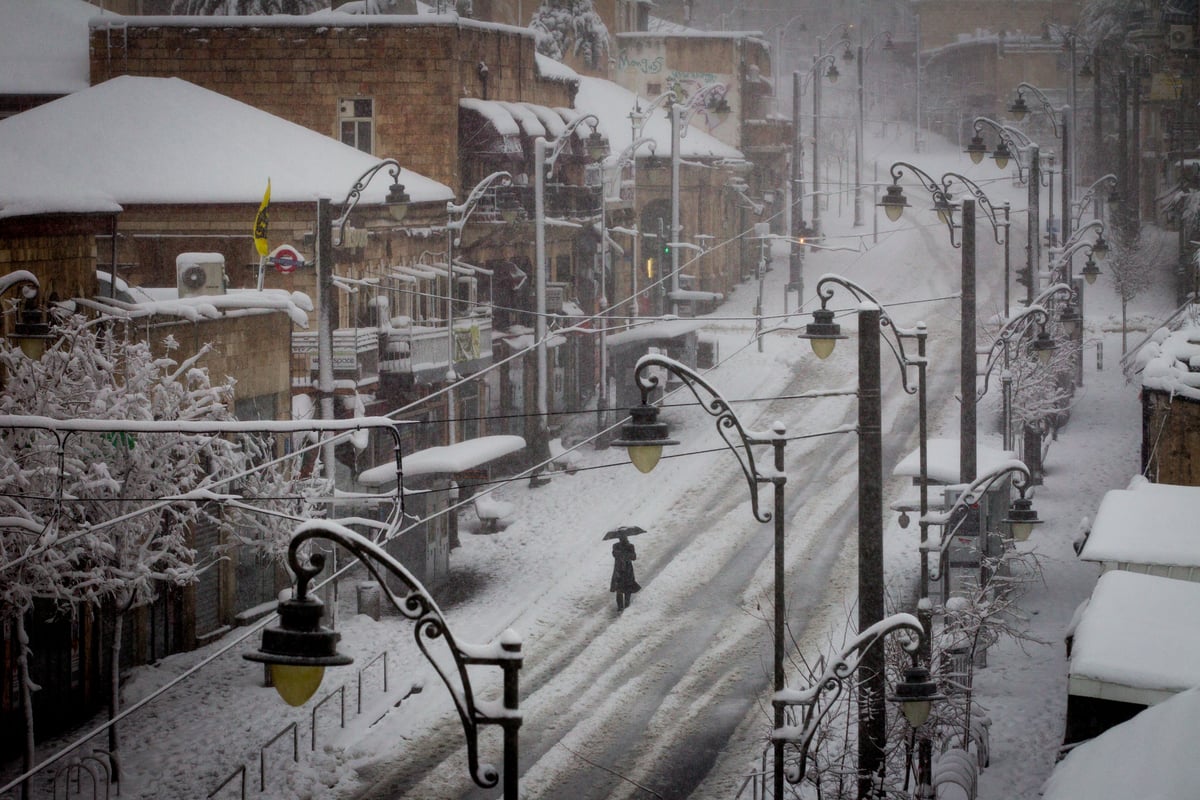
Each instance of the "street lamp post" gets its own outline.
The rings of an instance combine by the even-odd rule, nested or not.
[[[388,158],[381,161],[361,174],[348,192],[341,205],[342,211],[337,220],[331,217],[331,201],[327,198],[319,198],[317,204],[317,257],[316,261],[318,300],[318,391],[322,420],[336,420],[334,405],[333,332],[337,321],[335,312],[336,298],[334,287],[334,250],[342,246],[350,215],[358,204],[366,188],[378,173],[386,168],[392,179],[385,202],[392,220],[400,222],[406,215],[411,199],[399,181],[401,167],[395,159]],[[334,443],[327,440],[322,453],[327,478],[332,482],[335,477]],[[333,234],[335,227],[337,231],[336,241]]]
[[[785,769],[786,780],[793,785],[801,783],[806,776],[809,750],[823,719],[836,704],[845,688],[845,684],[859,669],[868,666],[865,662],[868,655],[876,652],[886,636],[904,631],[909,636],[901,645],[913,655],[913,665],[905,669],[904,681],[897,684],[894,692],[888,699],[899,704],[906,719],[914,731],[923,726],[929,716],[934,703],[945,699],[930,676],[929,670],[918,663],[918,650],[929,639],[929,629],[911,615],[902,612],[879,621],[858,635],[835,656],[827,661],[823,672],[810,686],[803,688],[787,688],[777,694],[775,700],[779,705],[803,708],[803,715],[798,723],[775,729],[772,740],[792,745],[799,750],[799,760]],[[930,770],[917,776],[920,787],[929,788]],[[859,797],[872,797],[874,793],[865,795]],[[772,797],[783,797],[778,793]]]
[[[983,383],[977,394],[977,400],[981,400],[987,392],[991,375],[997,366],[1003,364],[1002,382],[1003,386],[1003,407],[1002,430],[1003,448],[1006,452],[1012,450],[1012,418],[1011,375],[1008,371],[1011,344],[1018,342],[1026,335],[1036,321],[1041,327],[1041,333],[1045,335],[1045,326],[1049,320],[1046,310],[1041,305],[1033,305],[1024,308],[1016,315],[1006,320],[986,354],[985,365],[982,371]],[[1036,349],[1038,353],[1048,352],[1044,346]]]
[[[1055,136],[1060,138],[1062,145],[1062,195],[1061,204],[1062,228],[1061,239],[1066,240],[1070,234],[1071,211],[1074,195],[1075,144],[1073,140],[1073,106],[1069,104],[1060,107],[1057,112],[1061,117],[1061,130],[1056,116],[1056,110],[1043,91],[1026,82],[1020,82],[1016,88],[1017,96],[1009,110],[1019,122],[1030,111],[1024,97],[1024,92],[1029,91],[1040,103],[1051,123]],[[1074,68],[1071,64],[1072,86],[1074,81]]]
[[[882,497],[882,461],[881,340],[886,337],[900,371],[904,390],[910,394],[917,392],[920,403],[921,436],[920,445],[924,457],[927,440],[925,433],[924,393],[926,328],[921,323],[912,331],[900,329],[870,293],[858,284],[836,275],[825,275],[816,284],[821,306],[800,338],[808,339],[818,357],[824,358],[830,354],[837,339],[843,337],[827,304],[839,286],[848,291],[860,304],[857,311],[859,327],[859,458],[859,525],[858,548],[859,570],[859,631],[868,631],[884,618],[884,600]],[[859,704],[859,797],[869,796],[874,776],[883,774],[886,739],[886,722],[884,706],[885,682],[883,653],[863,653],[866,674],[861,683],[867,701]],[[918,358],[909,358],[903,344],[909,338],[918,342]],[[917,367],[918,387],[909,386],[908,369]]]
[[[545,199],[545,184],[548,176],[553,174],[557,159],[574,135],[577,128],[585,122],[591,125],[592,131],[588,139],[588,155],[597,161],[602,156],[603,138],[597,130],[599,119],[595,114],[584,114],[569,123],[558,137],[550,143],[541,135],[534,140],[535,167],[535,295],[536,309],[535,322],[537,385],[537,437],[535,459],[540,463],[548,457],[548,369],[546,288],[548,268],[545,235],[546,220]]]
[[[863,226],[863,211],[862,194],[863,190],[862,173],[864,125],[865,110],[864,105],[864,74],[866,58],[871,48],[880,37],[884,37],[883,51],[894,50],[891,31],[876,33],[865,45],[861,43],[857,46],[857,122],[855,156],[855,189],[853,226],[858,227]]]
[[[683,102],[672,102],[669,107],[671,127],[671,229],[668,233],[671,259],[670,270],[669,293],[672,315],[678,315],[679,280],[679,246],[682,230],[680,219],[680,199],[681,139],[685,136],[692,117],[702,109],[709,109],[722,119],[730,113],[730,107],[725,97],[729,87],[718,82],[704,86]]]
[[[635,379],[641,394],[641,404],[631,409],[631,422],[623,428],[621,437],[612,444],[628,448],[631,460],[641,472],[649,472],[657,465],[663,446],[679,443],[669,438],[666,424],[658,421],[659,409],[648,401],[659,382],[651,370],[661,367],[678,378],[695,396],[704,410],[715,419],[717,430],[738,461],[749,488],[753,518],[762,523],[774,521],[774,595],[773,712],[774,797],[783,798],[785,780],[785,744],[802,742],[801,773],[786,776],[795,783],[803,778],[803,762],[817,722],[825,712],[812,716],[817,695],[834,687],[825,678],[805,694],[787,689],[785,672],[786,626],[784,489],[787,479],[785,471],[786,428],[777,422],[768,434],[748,430],[721,393],[686,365],[657,353],[641,356],[635,367]],[[897,615],[866,629],[835,663],[844,665],[833,672],[842,680],[858,668],[862,658],[847,659],[854,654],[870,650],[873,643],[894,630],[905,627],[920,632],[920,625],[910,615]],[[808,706],[804,729],[799,731],[786,725],[786,708],[795,705]],[[757,445],[771,445],[773,454],[772,468],[759,469],[752,447]],[[760,509],[757,487],[764,482],[773,485],[773,511]],[[913,685],[906,691],[898,691],[908,702],[935,699],[924,688]],[[860,324],[870,327],[878,349],[877,330],[880,324],[877,308],[873,317]]]
[[[341,546],[362,563],[379,584],[383,594],[400,615],[411,622],[417,646],[445,684],[458,712],[467,744],[468,770],[476,786],[493,788],[503,780],[503,799],[519,800],[519,671],[523,662],[521,638],[511,630],[505,630],[494,643],[480,645],[459,643],[439,607],[424,586],[398,561],[377,544],[345,526],[326,520],[309,520],[296,529],[288,548],[288,564],[296,579],[296,595],[278,604],[278,626],[264,630],[261,650],[243,656],[271,666],[275,684],[290,705],[301,705],[316,691],[326,666],[348,665],[353,659],[336,651],[339,634],[322,626],[323,603],[309,592],[309,584],[324,568],[325,556],[304,546],[309,542],[323,540]],[[503,703],[484,703],[474,693],[468,666],[498,666],[503,674]],[[503,732],[503,769],[479,761],[479,733],[482,726],[499,726]],[[441,643],[449,653],[451,665],[433,656],[430,648]],[[403,584],[402,594],[395,593],[384,578],[389,575]]]
[[[833,83],[839,74],[831,54],[815,57],[812,66],[805,72],[798,70],[793,73],[793,114],[794,136],[792,156],[791,223],[790,269],[789,278],[802,302],[803,292],[802,240],[807,233],[804,218],[804,141],[801,110],[804,91],[809,82],[820,83],[820,68],[828,61],[829,66],[825,76]],[[818,146],[819,112],[818,85],[813,86],[813,103],[814,107],[812,144],[814,161],[813,170],[813,181],[814,191],[813,226],[816,231],[819,218],[819,199],[816,195]]]
[[[813,80],[813,141],[812,152],[813,166],[811,179],[813,202],[812,216],[814,232],[819,235],[821,230],[820,219],[820,159],[821,85],[820,80]],[[822,52],[813,58],[813,71],[818,70],[820,65],[827,61],[830,65],[825,75],[833,84],[840,75],[832,52],[827,54]],[[833,46],[843,48],[843,60],[853,60],[849,39],[843,38]],[[819,36],[818,41],[822,41]]]
[[[447,444],[456,443],[454,384],[460,379],[455,370],[456,354],[456,344],[454,330],[455,269],[454,262],[455,249],[461,242],[462,232],[471,214],[479,201],[494,185],[507,186],[511,184],[511,174],[506,171],[496,171],[484,178],[472,189],[467,198],[461,205],[448,201],[446,208],[449,219],[447,226],[447,269],[449,277],[447,304],[447,367],[445,378],[449,387],[447,393]],[[508,217],[515,209],[502,209],[506,222],[512,222],[516,216]]]
[[[655,368],[663,368],[680,379],[700,402],[701,407],[716,419],[716,428],[739,462],[750,492],[752,514],[759,523],[774,522],[774,622],[773,687],[776,694],[785,688],[784,659],[786,642],[784,501],[786,430],[782,424],[776,423],[769,434],[748,431],[729,404],[718,391],[687,366],[673,359],[657,354],[641,356],[635,367],[635,380],[641,393],[641,405],[630,410],[631,422],[623,427],[621,438],[613,441],[611,445],[629,448],[630,459],[641,472],[649,472],[657,464],[663,446],[678,443],[668,438],[666,424],[658,421],[658,408],[649,402],[650,395],[658,385],[658,378],[649,371]],[[774,743],[776,797],[783,797],[783,740]],[[759,470],[752,447],[764,444],[771,445],[773,453],[773,470]],[[770,483],[773,488],[773,511],[760,509],[757,488],[759,483]],[[784,726],[784,705],[777,702],[774,707],[774,727],[778,729]]]
[[[1041,157],[1038,145],[1021,131],[986,117],[975,117],[973,124],[975,133],[966,150],[974,163],[979,164],[987,151],[981,132],[984,126],[991,128],[998,136],[998,144],[990,155],[999,169],[1005,169],[1009,161],[1015,159],[1019,180],[1026,180],[1028,205],[1027,244],[1026,248],[1027,264],[1026,268],[1027,304],[1031,303],[1036,290],[1037,273],[1040,267],[1041,241],[1039,232],[1040,220]],[[1028,153],[1028,176],[1024,171],[1019,155],[1022,150]]]
[[[953,216],[954,211],[946,183],[937,181],[922,170],[907,162],[896,162],[890,167],[894,185],[889,186],[881,203],[890,220],[897,221],[908,204],[899,183],[905,168],[921,179],[924,186],[931,194],[938,216],[948,227],[952,246],[961,249],[961,254],[960,405],[960,478],[965,484],[974,479],[977,459],[975,386],[976,274],[976,250],[975,199],[964,199],[962,205],[961,242],[956,240]],[[998,223],[993,216],[991,202],[983,206],[998,236]]]

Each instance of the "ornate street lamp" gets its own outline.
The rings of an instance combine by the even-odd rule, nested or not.
[[[803,712],[796,724],[777,728],[772,736],[773,741],[786,743],[800,751],[798,760],[787,766],[785,774],[788,783],[795,785],[803,781],[807,773],[809,751],[824,718],[836,705],[846,686],[863,666],[867,656],[890,635],[903,631],[910,632],[901,645],[914,656],[928,634],[917,619],[909,614],[901,613],[892,615],[871,626],[858,635],[835,656],[827,661],[823,671],[810,686],[803,688],[788,688],[776,693],[776,701],[784,706],[801,708]],[[887,699],[898,704],[914,729],[921,727],[928,718],[934,703],[945,699],[925,667],[913,666],[905,670],[903,682],[897,684]],[[920,779],[927,782],[929,775],[927,771]]]
[[[717,430],[742,469],[750,493],[752,514],[759,523],[774,522],[774,689],[778,695],[785,687],[784,660],[786,637],[784,530],[785,508],[784,502],[786,430],[778,423],[768,435],[751,433],[719,392],[689,367],[673,359],[657,354],[647,354],[638,359],[634,376],[641,395],[641,405],[631,410],[631,422],[623,427],[621,437],[611,442],[613,446],[629,448],[631,461],[643,472],[648,472],[657,462],[662,446],[677,443],[667,437],[666,425],[657,421],[658,409],[650,403],[651,393],[658,387],[659,379],[650,370],[661,368],[678,377],[697,399],[704,410],[715,418]],[[776,740],[774,752],[774,773],[775,797],[783,797],[783,740]],[[753,446],[767,444],[773,448],[773,469],[764,473],[758,468]],[[760,509],[757,488],[761,482],[773,485],[774,512]],[[777,699],[774,705],[774,723],[776,730],[784,726],[785,705]]]
[[[826,305],[840,286],[858,301],[859,346],[858,359],[859,448],[858,615],[859,630],[865,631],[882,621],[885,606],[883,593],[882,456],[881,340],[886,341],[900,371],[904,392],[918,395],[920,444],[922,465],[926,462],[927,432],[925,400],[926,330],[922,323],[913,330],[901,330],[873,296],[860,285],[836,275],[825,275],[816,284],[823,314],[807,327],[800,338],[809,338],[818,354],[831,348],[841,333]],[[859,775],[861,787],[883,768],[883,755],[886,739],[884,668],[882,654],[873,654],[868,660],[868,677],[863,680],[869,700],[859,706]],[[917,341],[917,357],[909,357],[904,344],[909,338]],[[917,386],[909,385],[909,370],[916,367]],[[921,653],[928,662],[928,649]],[[922,481],[922,498],[926,489]]]
[[[509,629],[502,633],[495,644],[487,646],[459,644],[436,602],[422,584],[398,561],[377,544],[358,533],[335,522],[314,519],[299,526],[288,548],[288,564],[296,579],[295,597],[279,603],[279,624],[264,631],[261,649],[243,655],[245,659],[269,665],[279,694],[291,705],[301,705],[317,690],[326,667],[350,664],[353,659],[337,651],[338,634],[320,625],[324,604],[309,595],[309,584],[324,568],[325,556],[304,546],[311,540],[325,540],[341,546],[358,559],[379,584],[382,592],[398,613],[412,623],[417,646],[445,683],[462,723],[467,746],[468,768],[473,781],[482,788],[493,788],[501,781],[501,770],[479,760],[479,733],[482,726],[499,726],[503,731],[503,797],[508,800],[518,799],[518,735],[520,724],[518,674],[522,664],[521,639]],[[503,702],[484,705],[474,694],[467,667],[477,665],[500,667],[503,674]],[[431,656],[430,647],[442,643],[451,656],[452,665]],[[405,586],[399,596],[388,586],[387,575]]]
[[[392,220],[399,223],[406,217],[411,199],[403,185],[399,183],[400,165],[395,159],[387,158],[365,171],[355,182],[342,203],[342,213],[332,224],[338,230],[337,238],[333,243],[333,247],[342,247],[345,231],[351,213],[358,204],[365,189],[378,172],[386,168],[392,179],[384,204]]]

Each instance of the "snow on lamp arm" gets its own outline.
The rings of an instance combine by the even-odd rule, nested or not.
[[[1053,106],[1046,95],[1035,86],[1026,82],[1020,82],[1016,88],[1017,96],[1007,110],[1018,122],[1022,121],[1030,109],[1024,98],[1024,92],[1028,91],[1034,95],[1040,103],[1051,123],[1055,138],[1061,138],[1060,128],[1057,116],[1060,111]]]
[[[1086,205],[1096,199],[1101,189],[1107,187],[1109,192],[1106,202],[1111,206],[1118,203],[1119,199],[1115,193],[1119,181],[1115,174],[1109,173],[1094,181],[1084,193],[1082,198],[1075,205],[1075,211],[1074,222],[1077,227],[1082,220],[1083,210]]]
[[[1026,541],[1033,527],[1041,522],[1026,493],[1032,482],[1031,472],[1021,460],[1012,459],[998,464],[964,488],[948,510],[924,514],[920,521],[925,524],[944,526],[944,531],[939,542],[929,542],[924,549],[944,551],[967,516],[966,512],[980,503],[990,488],[998,481],[1008,475],[1015,475],[1013,486],[1019,490],[1019,496],[1010,506],[1009,515],[1004,521],[1012,527],[1013,538],[1017,541]]]
[[[1022,150],[1036,146],[1036,143],[1020,130],[1003,124],[984,116],[974,117],[973,126],[975,134],[966,149],[973,163],[979,164],[988,152],[982,134],[984,127],[988,127],[996,133],[999,140],[997,145],[990,155],[995,161],[998,168],[1005,169],[1009,160],[1015,159],[1018,172],[1018,179],[1023,182],[1026,180],[1025,169],[1018,155]]]
[[[320,599],[309,595],[309,584],[325,567],[325,556],[304,546],[311,540],[323,540],[339,545],[360,561],[378,583],[384,595],[399,614],[414,624],[413,633],[417,646],[445,684],[462,723],[467,746],[468,768],[474,784],[486,789],[498,785],[502,773],[492,764],[479,762],[479,728],[495,724],[503,729],[503,797],[507,800],[518,800],[518,732],[522,722],[519,707],[518,674],[522,664],[521,640],[512,630],[505,630],[494,643],[483,645],[458,642],[438,605],[422,584],[381,546],[345,526],[326,520],[309,520],[297,528],[288,547],[288,565],[296,577],[295,597],[280,602],[278,626],[264,630],[261,650],[243,655],[246,659],[270,665],[280,691],[297,691],[288,702],[298,706],[317,689],[325,667],[349,664],[353,659],[336,651],[340,634],[320,625],[323,609]],[[503,703],[486,702],[476,697],[467,667],[472,665],[497,666],[503,671]],[[450,664],[431,653],[431,645],[441,641],[450,655]],[[404,585],[400,595],[393,591],[386,579],[390,576]]]
[[[1040,326],[1038,342],[1049,341],[1053,345],[1046,332],[1045,327],[1051,319],[1043,306],[1036,304],[1025,308],[1005,322],[987,351],[983,351],[987,356],[984,368],[981,372],[983,384],[977,393],[977,399],[982,399],[988,391],[990,378],[996,366],[1005,361],[1010,345],[1021,341],[1036,323]],[[1039,346],[1035,343],[1034,350],[1040,356],[1042,352],[1052,352],[1053,347]],[[1070,289],[1064,285],[1058,285],[1055,290]]]
[[[991,223],[996,244],[1004,246],[1007,242],[1008,231],[1010,226],[1009,216],[1010,208],[1008,201],[1004,203],[999,210],[1004,212],[1004,218],[1000,219],[996,209],[982,188],[975,182],[963,175],[955,172],[945,172],[941,179],[943,191],[947,200],[952,202],[952,195],[950,189],[955,180],[962,183],[977,202],[977,208],[981,209]],[[950,207],[951,220],[953,220],[953,211],[958,207],[951,202]],[[1005,231],[1004,238],[1001,238],[1001,229]]]
[[[907,162],[898,161],[891,164],[890,173],[893,179],[893,184],[887,187],[886,192],[879,205],[883,207],[888,218],[893,222],[898,221],[909,204],[900,183],[906,169],[920,179],[925,189],[930,192],[938,218],[947,225],[952,246],[957,248],[961,246],[956,237],[951,198],[942,184],[923,170]]]
[[[40,282],[32,272],[25,270],[15,270],[0,276],[0,295],[19,286],[20,296],[17,318],[10,336],[26,356],[32,359],[39,359],[50,344],[53,337],[50,324],[46,320],[46,312],[37,301],[40,291]]]
[[[777,727],[772,733],[772,740],[794,746],[799,752],[799,759],[786,767],[785,775],[791,785],[800,784],[806,776],[809,750],[825,716],[835,707],[848,682],[854,677],[868,651],[884,642],[888,635],[906,633],[901,646],[914,657],[914,666],[906,669],[904,683],[897,684],[895,693],[889,699],[902,705],[906,717],[914,728],[920,727],[928,717],[931,704],[944,698],[930,679],[928,670],[915,664],[925,630],[912,614],[902,613],[892,615],[876,623],[851,640],[837,655],[828,661],[823,671],[810,686],[802,688],[787,687],[774,695],[775,702],[786,707],[799,707],[803,709],[802,717],[796,724]]]
[[[363,173],[352,186],[342,204],[343,210],[341,215],[331,223],[338,230],[337,239],[332,241],[333,247],[341,247],[344,240],[345,230],[351,213],[360,201],[363,192],[377,173],[386,167],[392,178],[392,184],[389,188],[385,203],[393,219],[399,223],[406,215],[411,198],[399,182],[401,167],[395,159],[389,158],[383,160]]]

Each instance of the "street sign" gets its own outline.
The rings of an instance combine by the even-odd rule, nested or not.
[[[288,245],[284,244],[279,246],[273,250],[268,259],[280,273],[287,274],[293,272],[296,268],[305,264],[305,260],[296,249]]]

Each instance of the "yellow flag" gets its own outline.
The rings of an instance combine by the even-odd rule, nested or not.
[[[270,203],[270,179],[268,179],[266,190],[254,220],[253,233],[255,246],[260,256],[266,256],[269,251],[269,245],[267,240],[268,222],[268,211]]]

